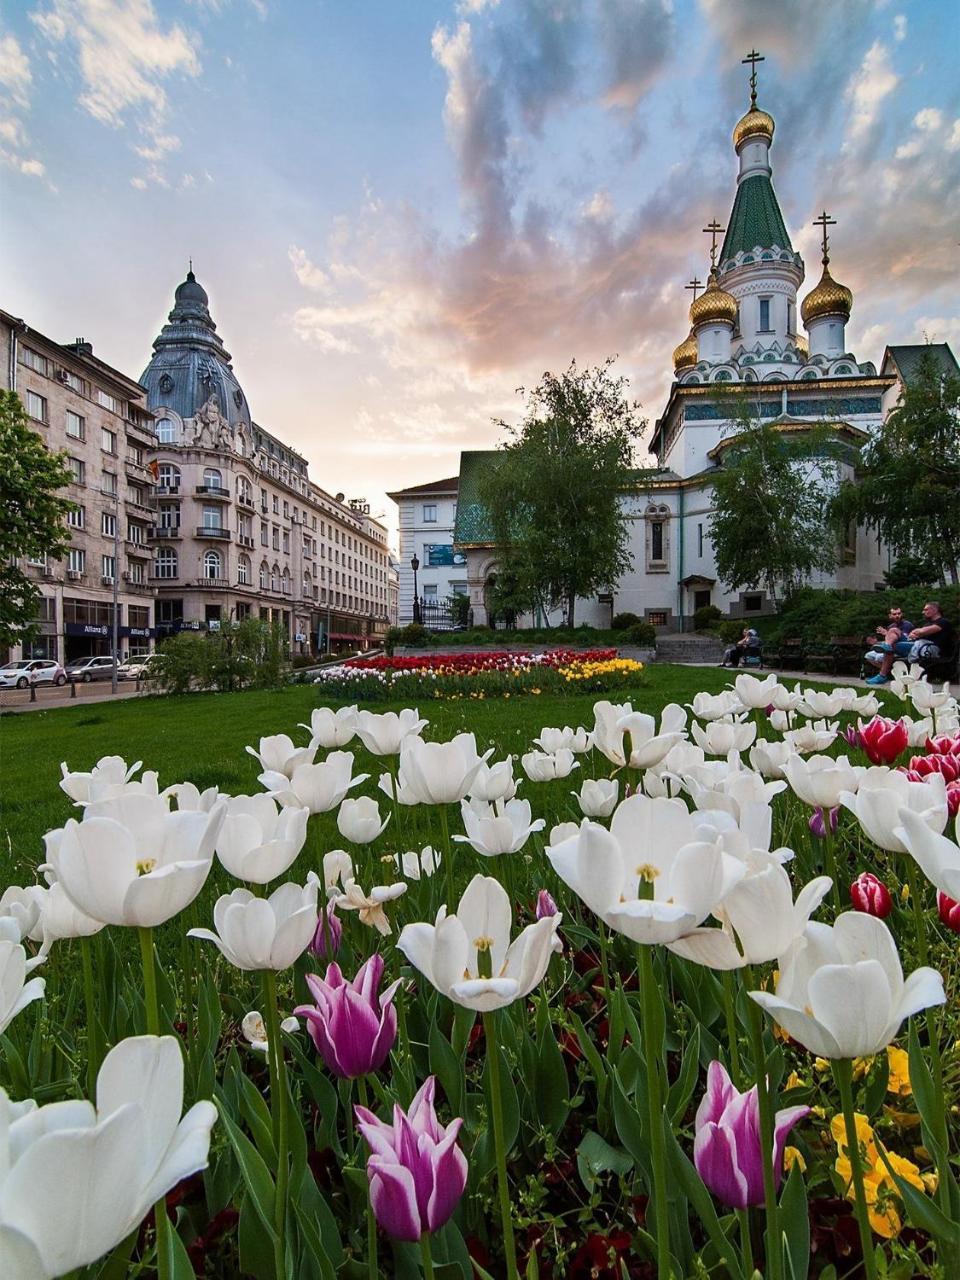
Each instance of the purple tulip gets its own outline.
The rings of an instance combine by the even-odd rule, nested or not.
[[[457,1117],[445,1128],[438,1123],[434,1108],[435,1077],[429,1076],[415,1096],[407,1113],[395,1104],[392,1125],[384,1123],[365,1107],[355,1106],[359,1130],[371,1149],[367,1170],[371,1204],[378,1223],[387,1234],[400,1241],[418,1242],[424,1232],[434,1232],[443,1226],[453,1214],[465,1188],[469,1164],[456,1142],[463,1120]]]
[[[720,1061],[712,1061],[708,1069],[707,1090],[698,1109],[695,1120],[694,1162],[701,1179],[714,1196],[730,1208],[741,1209],[764,1204],[760,1133],[759,1108],[756,1085],[747,1094],[737,1091]],[[808,1106],[797,1106],[776,1112],[774,1132],[774,1175],[778,1188],[782,1177],[783,1154],[787,1136],[795,1124],[811,1111]]]
[[[341,944],[343,929],[342,923],[336,913],[335,903],[331,903],[321,910],[316,930],[308,949],[312,954],[321,959],[331,960],[338,952]]]
[[[817,839],[824,839],[826,835],[825,816],[823,808],[816,808],[808,821],[808,825],[811,832]],[[839,806],[829,809],[830,834],[836,833],[838,824]]]
[[[860,730],[852,725],[847,725],[841,732],[841,736],[845,739],[849,746],[855,749],[859,748],[864,744]]]
[[[376,952],[363,965],[352,982],[346,981],[337,963],[330,963],[325,979],[316,974],[306,975],[306,982],[317,1004],[298,1006],[293,1013],[306,1019],[307,1028],[316,1048],[329,1070],[339,1077],[353,1079],[377,1070],[385,1061],[397,1037],[397,1014],[392,1002],[400,980],[396,981],[379,996],[378,991],[384,968],[383,958]]]
[[[541,889],[538,894],[536,906],[536,919],[540,920],[546,917],[551,917],[559,914],[559,910],[555,901],[549,891]]]

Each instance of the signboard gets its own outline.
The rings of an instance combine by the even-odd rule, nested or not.
[[[450,567],[467,565],[465,553],[455,550],[452,544],[425,544],[425,549],[427,565],[433,567]]]
[[[109,637],[112,633],[112,629],[110,625],[89,624],[81,623],[68,623],[64,625],[66,635],[84,636]]]

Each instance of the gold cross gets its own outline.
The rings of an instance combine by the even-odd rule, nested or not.
[[[751,50],[750,54],[745,58],[741,60],[743,64],[751,64],[750,84],[751,94],[751,108],[755,108],[757,101],[757,64],[766,59],[755,50]]]
[[[716,263],[717,240],[717,236],[723,233],[725,229],[714,219],[709,225],[702,229],[703,232],[711,235],[711,268],[715,267]]]
[[[697,297],[698,291],[703,287],[703,283],[695,276],[689,283],[683,287],[687,290],[692,290],[693,294],[693,301],[695,302]]]
[[[813,225],[821,228],[822,262],[824,266],[828,265],[829,259],[828,249],[829,247],[829,239],[826,227],[836,225],[836,220],[830,217],[824,209],[818,218],[814,220]]]

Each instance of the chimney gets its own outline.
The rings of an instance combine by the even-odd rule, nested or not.
[[[77,338],[73,343],[65,344],[67,349],[73,351],[78,355],[93,356],[93,344],[82,338]]]

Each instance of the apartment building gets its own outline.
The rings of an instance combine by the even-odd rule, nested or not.
[[[69,515],[70,546],[64,559],[24,562],[23,567],[40,591],[39,632],[35,639],[10,651],[8,658],[47,657],[66,662],[86,655],[112,652],[113,609],[116,598],[120,649],[123,656],[148,651],[155,635],[149,530],[154,518],[147,464],[154,441],[153,420],[143,387],[96,357],[88,341],[60,344],[0,309],[0,373],[4,388],[18,392],[34,429],[52,451],[66,451],[72,476],[67,495],[76,507]]]
[[[416,592],[424,606],[442,606],[453,594],[467,594],[466,557],[460,549],[454,547],[454,529],[456,521],[459,477],[455,476],[406,488],[386,495],[398,504],[399,512],[398,611],[399,625],[411,623],[414,615],[415,576],[412,561],[417,559]]]

